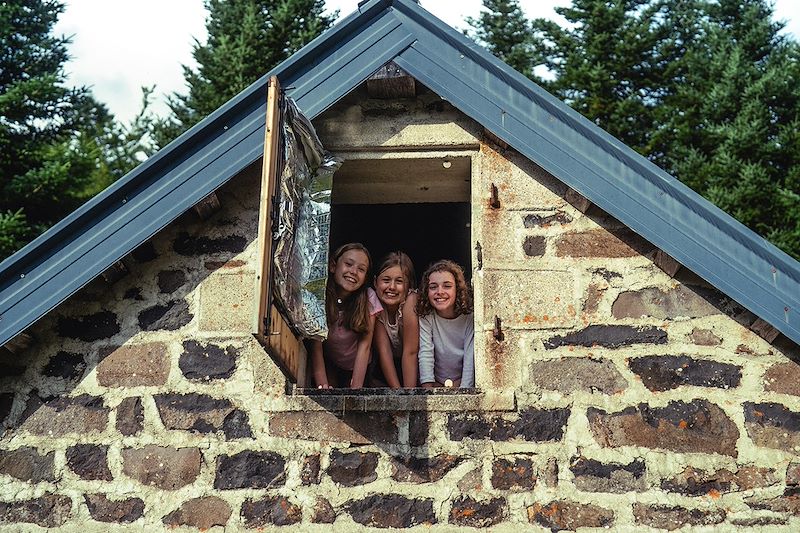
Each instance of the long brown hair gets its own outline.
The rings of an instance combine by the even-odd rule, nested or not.
[[[433,308],[430,303],[427,293],[431,275],[436,272],[448,272],[452,274],[455,280],[456,288],[456,298],[454,310],[457,315],[472,313],[473,309],[472,299],[469,287],[467,286],[463,270],[458,264],[450,260],[439,260],[430,265],[423,275],[420,288],[421,294],[417,304],[417,313],[420,317],[425,316],[433,312]]]
[[[343,325],[359,334],[367,333],[369,320],[369,304],[367,292],[369,273],[371,266],[371,257],[366,247],[360,243],[348,243],[337,248],[330,258],[330,267],[335,268],[336,264],[343,254],[352,250],[362,251],[366,256],[368,264],[364,282],[361,287],[352,293],[342,302],[343,320]],[[332,325],[337,321],[339,309],[337,305],[337,295],[333,275],[328,275],[326,290],[326,315],[328,326]]]
[[[399,266],[406,280],[408,290],[416,288],[416,282],[415,271],[413,263],[408,255],[401,251],[396,251],[388,254],[384,257],[376,271],[375,280],[386,270],[395,266]]]

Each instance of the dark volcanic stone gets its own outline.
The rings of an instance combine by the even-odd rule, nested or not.
[[[409,444],[412,446],[422,446],[427,442],[429,433],[429,420],[427,412],[417,411],[409,412]]]
[[[187,430],[202,433],[208,433],[222,430],[228,439],[239,438],[252,438],[247,415],[243,412],[235,409],[228,399],[218,399],[205,395],[193,393],[185,394],[170,394],[153,395],[155,402],[163,423],[169,429]]]
[[[394,458],[392,462],[393,471],[392,480],[403,482],[424,483],[437,481],[441,479],[451,470],[460,464],[464,460],[456,456],[446,454],[442,454],[434,457],[428,457],[418,458],[414,457],[398,458]]]
[[[110,500],[105,494],[85,494],[84,498],[91,516],[93,520],[109,523],[131,523],[143,516],[144,510],[144,502],[139,498],[132,498],[120,500]]]
[[[371,482],[377,479],[376,469],[378,464],[378,454],[374,452],[368,452],[364,453],[360,452],[344,453],[335,449],[330,453],[330,464],[327,470],[328,474],[334,482],[344,486],[352,486],[359,485]]]
[[[726,516],[725,510],[717,509],[707,511],[696,509],[688,509],[676,506],[658,505],[648,505],[634,502],[633,510],[636,523],[654,528],[672,531],[688,525],[695,526],[714,525],[723,522]]]
[[[4,422],[11,412],[13,404],[14,398],[14,393],[0,393],[0,423]]]
[[[157,283],[159,287],[159,291],[164,294],[171,294],[186,283],[186,275],[184,271],[180,270],[166,270],[158,273]]]
[[[555,214],[544,216],[536,214],[529,214],[524,217],[523,222],[525,228],[546,227],[555,224],[564,225],[572,222],[573,218],[566,213],[558,210]]]
[[[523,251],[528,256],[540,256],[544,255],[546,248],[546,239],[542,236],[527,236],[523,244]]]
[[[40,497],[28,500],[11,502],[0,502],[0,524],[33,523],[45,528],[53,528],[61,526],[66,522],[70,515],[72,503],[71,499],[67,497],[50,493],[46,493]]]
[[[409,499],[403,496],[395,494],[376,494],[360,500],[346,502],[344,506],[345,511],[351,516],[354,521],[365,526],[384,528],[407,528],[422,524],[432,525],[436,523],[432,499]]]
[[[667,332],[654,326],[637,327],[624,325],[591,325],[579,331],[560,336],[555,336],[544,342],[545,348],[552,349],[561,346],[582,346],[587,347],[600,346],[608,348],[617,348],[637,344],[665,344],[667,340]]]
[[[117,408],[116,423],[117,430],[124,436],[130,436],[138,434],[143,429],[144,417],[144,412],[141,398],[137,397],[129,397],[122,400]]]
[[[333,523],[336,519],[336,512],[328,500],[323,497],[317,497],[313,510],[312,521],[314,523],[321,523],[328,524]]]
[[[158,255],[152,242],[153,241],[147,241],[141,245],[136,248],[132,253],[135,260],[140,263],[145,263],[156,259]]]
[[[491,483],[493,488],[501,490],[532,490],[536,484],[537,478],[532,459],[524,458],[505,459],[501,458],[494,461],[492,465],[492,470]]]
[[[214,488],[223,490],[249,488],[261,489],[274,487],[283,485],[285,481],[284,471],[285,467],[285,459],[276,453],[268,451],[261,452],[251,451],[244,451],[231,456],[222,455],[217,458],[216,473],[214,484]]]
[[[86,368],[86,363],[83,355],[63,351],[59,351],[50,359],[42,371],[43,376],[56,377],[67,379],[76,379],[82,376]]]
[[[132,287],[127,289],[122,298],[126,300],[143,301],[144,299],[141,293],[142,293],[142,289],[138,287]]]
[[[235,235],[215,239],[204,236],[193,237],[184,232],[179,234],[174,241],[173,248],[178,254],[185,256],[196,256],[222,252],[239,253],[245,249],[247,241],[244,237]]]
[[[166,330],[171,331],[177,330],[191,322],[193,316],[189,311],[188,303],[184,300],[173,300],[164,305],[158,305],[150,307],[140,312],[138,316],[138,320],[140,328],[146,331]]]
[[[306,457],[303,462],[300,475],[302,484],[306,486],[319,484],[321,480],[321,455],[318,453]]]
[[[242,503],[241,514],[247,528],[260,528],[271,525],[282,526],[295,524],[301,521],[302,517],[302,511],[298,506],[293,504],[283,497],[275,496],[257,500],[247,499]]]
[[[237,350],[230,346],[224,349],[216,344],[208,344],[204,346],[197,342],[192,340],[183,342],[184,352],[180,355],[179,366],[183,374],[187,379],[196,380],[203,380],[227,378],[232,375],[236,367]]]
[[[111,481],[113,477],[108,467],[107,460],[107,446],[97,446],[90,444],[78,444],[67,449],[66,454],[67,462],[71,470],[83,479],[90,480],[102,480]]]
[[[800,413],[792,411],[782,404],[776,403],[761,403],[745,402],[744,406],[745,424],[748,434],[756,445],[771,448],[779,449],[794,453],[800,444]]]
[[[230,440],[241,438],[254,438],[249,423],[249,419],[246,413],[240,410],[236,409],[227,415],[223,422],[222,430],[226,438]]]
[[[749,490],[774,485],[779,481],[773,470],[751,466],[742,467],[735,473],[723,468],[713,472],[708,472],[687,466],[684,471],[670,479],[661,480],[661,489],[671,492],[674,492],[689,496],[703,496],[708,495],[715,496],[736,490]]]
[[[477,439],[488,439],[498,441],[505,441],[518,439],[534,442],[557,441],[561,439],[570,413],[568,408],[544,410],[531,408],[521,412],[517,417],[504,418],[500,415],[464,413],[454,413],[449,415],[448,422],[448,428],[451,440],[460,441],[466,438]]]
[[[506,504],[504,498],[494,498],[489,500],[481,501],[466,496],[462,496],[453,502],[449,518],[449,523],[464,527],[484,528],[493,526],[503,521],[507,515]]]
[[[225,526],[231,514],[231,509],[227,502],[216,496],[207,496],[203,497],[194,498],[186,502],[178,509],[169,514],[163,518],[162,522],[166,525],[174,527],[183,526],[188,526],[202,530],[206,530],[216,526]]]
[[[577,489],[588,492],[598,492],[621,493],[646,490],[645,465],[643,461],[638,459],[626,465],[615,463],[602,463],[596,460],[578,457],[570,464],[570,469],[575,477],[574,483]]]
[[[691,402],[674,401],[662,408],[653,408],[646,404],[640,404],[636,407],[630,407],[615,413],[610,413],[591,407],[587,411],[590,427],[597,442],[604,446],[616,447],[621,446],[638,446],[670,450],[682,453],[717,453],[735,457],[739,432],[734,422],[717,406],[705,400],[696,399]]]
[[[33,483],[37,483],[43,481],[54,481],[54,460],[55,452],[50,452],[45,455],[41,455],[35,448],[29,447],[21,447],[14,450],[0,450],[0,474],[6,474],[23,481],[29,481]]]
[[[649,390],[658,392],[672,389],[682,385],[686,385],[721,388],[725,389],[737,387],[741,381],[742,373],[741,368],[737,366],[708,360],[694,359],[687,356],[652,356],[633,359],[629,360],[629,366],[633,372],[641,377],[643,383]]]
[[[117,320],[117,315],[109,311],[101,311],[96,313],[75,318],[71,317],[59,317],[57,327],[57,331],[60,336],[78,339],[88,342],[94,341],[111,337],[120,332],[120,326]]]
[[[539,524],[554,531],[568,530],[572,531],[581,528],[605,528],[613,524],[614,518],[614,512],[595,505],[564,501],[554,501],[545,505],[537,503],[527,508],[529,522]]]

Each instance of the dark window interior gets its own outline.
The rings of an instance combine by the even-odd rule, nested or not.
[[[369,249],[375,267],[384,255],[392,251],[403,251],[411,257],[417,272],[417,285],[428,264],[440,259],[452,259],[462,266],[468,279],[471,272],[470,227],[471,211],[469,202],[450,202],[442,203],[366,204],[336,204],[332,205],[330,240],[332,251],[342,244],[349,242],[361,242]]]

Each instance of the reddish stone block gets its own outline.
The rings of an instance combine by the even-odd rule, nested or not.
[[[556,242],[556,256],[561,257],[619,258],[628,258],[647,254],[653,251],[655,247],[631,230],[625,229],[616,230],[612,232],[605,229],[596,229],[583,232],[569,233],[562,235]]]
[[[634,502],[633,512],[637,524],[648,526],[657,529],[672,531],[687,526],[707,526],[719,524],[725,520],[726,516],[725,510],[717,509],[712,510],[688,509],[683,507],[660,505],[648,505]]]
[[[103,494],[87,494],[83,496],[92,519],[97,521],[109,523],[130,523],[135,521],[143,516],[145,506],[143,501],[139,498],[131,498],[120,500],[112,500]]]
[[[297,505],[293,504],[286,498],[278,496],[268,497],[258,500],[248,499],[243,502],[241,509],[241,516],[244,520],[246,528],[261,528],[272,525],[279,526],[283,526],[295,524],[300,522],[302,518],[302,511]]]
[[[0,450],[0,474],[5,474],[20,480],[35,483],[46,481],[51,482],[55,480],[54,473],[54,462],[55,452],[50,452],[44,455],[39,453],[35,448],[29,447],[21,447],[14,450]]]
[[[594,408],[588,408],[587,415],[591,430],[597,442],[604,446],[616,447],[621,446],[638,446],[676,451],[682,453],[717,453],[735,457],[739,432],[734,422],[717,406],[705,400],[694,400],[690,402],[673,401],[663,408],[653,408],[646,404],[640,404],[615,413],[610,413]]]
[[[544,505],[537,503],[527,508],[529,523],[536,523],[554,531],[565,530],[574,530],[585,527],[594,528],[605,528],[613,524],[615,514],[611,511],[592,504],[583,504],[566,501],[554,501]]]
[[[45,528],[54,528],[64,525],[70,516],[72,504],[71,498],[46,492],[43,496],[28,500],[9,502],[0,502],[0,524],[32,523]]]
[[[192,499],[182,504],[180,508],[174,511],[163,518],[162,522],[166,525],[174,527],[183,526],[187,526],[197,528],[203,530],[216,526],[225,526],[231,515],[231,508],[227,502],[218,497],[212,496],[205,496]]]
[[[467,496],[462,496],[453,502],[449,517],[449,523],[464,527],[468,527],[481,528],[494,526],[504,521],[508,513],[506,501],[502,498],[495,498],[487,500],[477,500]]]
[[[514,491],[531,490],[535,487],[537,478],[532,459],[526,458],[522,458],[506,459],[502,458],[494,461],[492,465],[492,470],[491,483],[494,488],[500,490],[510,490]]]
[[[143,484],[157,487],[166,490],[175,490],[194,482],[200,473],[201,457],[199,449],[195,448],[172,448],[149,445],[139,449],[122,449],[123,473]]]
[[[104,386],[113,387],[156,386],[165,384],[169,375],[170,363],[166,347],[163,343],[149,343],[137,345],[112,346],[101,349],[102,359],[96,369],[98,383]]]

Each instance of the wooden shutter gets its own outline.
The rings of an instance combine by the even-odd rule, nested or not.
[[[280,172],[282,141],[281,112],[281,95],[279,81],[274,75],[269,81],[267,96],[267,103],[264,154],[263,158],[258,233],[258,241],[257,306],[257,311],[252,332],[271,356],[298,386],[305,386],[307,355],[302,341],[295,336],[285,319],[273,303],[272,292],[273,250],[272,230],[275,205],[274,201]]]

